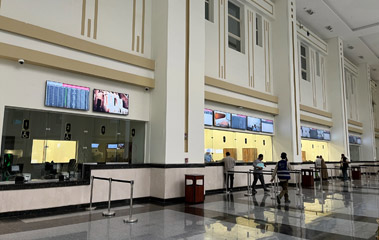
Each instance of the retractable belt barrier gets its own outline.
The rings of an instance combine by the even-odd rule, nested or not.
[[[129,213],[129,217],[130,218],[122,220],[126,223],[134,223],[138,221],[138,219],[137,218],[133,218],[133,194],[134,180],[123,180],[110,178],[98,177],[92,176],[91,179],[91,185],[90,202],[90,206],[86,209],[90,211],[95,209],[96,208],[92,206],[93,194],[94,179],[100,180],[109,181],[109,192],[108,205],[108,209],[101,214],[104,216],[111,217],[115,215],[115,211],[111,211],[111,196],[112,182],[129,183],[130,185],[130,204]]]

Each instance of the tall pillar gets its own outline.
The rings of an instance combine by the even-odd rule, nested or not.
[[[297,44],[296,21],[296,0],[282,0],[276,2],[275,6],[276,14],[276,18],[273,24],[273,51],[276,55],[273,59],[274,69],[274,93],[279,99],[279,114],[275,119],[274,153],[275,157],[279,158],[281,152],[287,152],[288,158],[291,162],[302,162],[301,153],[300,118],[299,97],[299,85]]]
[[[333,124],[330,146],[330,160],[334,161],[339,160],[342,152],[348,157],[350,156],[349,148],[348,129],[348,125],[346,95],[346,91],[344,71],[344,65],[343,42],[339,37],[328,40],[327,73],[327,91],[331,110],[333,114],[332,118]]]
[[[370,68],[367,63],[359,65],[359,72],[357,88],[358,94],[358,106],[360,106],[358,109],[359,116],[361,116],[360,120],[363,125],[362,143],[361,152],[361,161],[369,161],[376,160],[376,149],[375,136],[374,117],[372,103],[371,79],[370,74]]]
[[[186,0],[162,0],[153,2],[152,25],[152,55],[156,62],[155,78],[157,87],[151,92],[151,111],[149,127],[150,142],[148,144],[150,163],[169,164],[186,163],[198,163],[203,162],[203,148],[204,143],[203,128],[204,84],[204,51],[205,42],[204,11],[198,11],[204,8],[204,1]]]

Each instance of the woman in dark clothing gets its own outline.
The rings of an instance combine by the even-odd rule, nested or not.
[[[347,171],[349,164],[347,160],[347,157],[344,156],[344,154],[341,154],[341,168],[343,175],[343,181],[346,181],[348,179],[347,175]]]

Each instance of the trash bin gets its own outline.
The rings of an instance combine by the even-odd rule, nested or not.
[[[312,187],[314,186],[314,182],[313,171],[312,169],[301,169],[302,179],[302,187]]]
[[[200,175],[192,174],[191,175],[187,174],[185,176],[185,202],[188,203],[200,203],[204,202],[204,175]]]
[[[360,180],[361,178],[361,172],[360,167],[351,167],[352,169],[352,179],[355,180]]]

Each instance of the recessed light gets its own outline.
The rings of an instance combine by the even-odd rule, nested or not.
[[[375,71],[378,69],[374,68],[371,70]]]
[[[329,31],[332,32],[333,30],[332,26],[329,25],[329,26],[324,27]]]
[[[349,45],[346,47],[351,50],[355,49],[354,48],[353,46]]]
[[[309,9],[305,11],[310,15],[313,15],[314,13],[315,12],[311,9]]]
[[[364,57],[362,56],[357,56],[361,59],[364,59]]]

